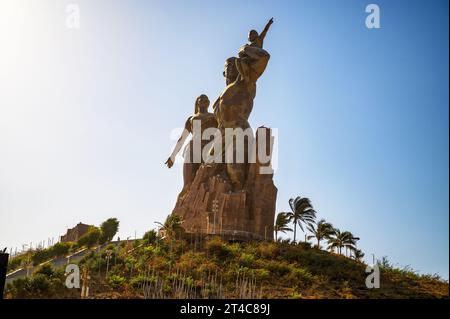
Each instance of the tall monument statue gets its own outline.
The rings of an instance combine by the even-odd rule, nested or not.
[[[180,215],[184,220],[182,226],[187,234],[194,233],[206,236],[219,235],[229,240],[272,240],[277,190],[273,183],[273,173],[261,173],[263,168],[271,167],[270,161],[262,161],[260,155],[262,151],[271,154],[272,142],[271,130],[267,128],[259,128],[255,138],[248,121],[253,108],[253,102],[256,95],[256,82],[264,72],[270,58],[269,54],[263,47],[263,41],[273,21],[271,18],[261,34],[254,30],[249,31],[248,42],[238,50],[238,57],[230,57],[225,62],[223,74],[225,78],[226,86],[213,105],[215,122],[211,120],[201,128],[201,136],[205,130],[217,125],[213,139],[203,143],[201,153],[208,156],[186,170],[193,173],[185,174],[185,183],[172,213]],[[172,155],[167,162],[169,168],[173,163],[173,157],[179,150],[184,141],[181,137]]]

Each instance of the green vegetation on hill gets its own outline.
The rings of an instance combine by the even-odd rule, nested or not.
[[[385,257],[377,263],[380,270],[380,288],[370,289],[366,287],[366,264],[362,263],[363,252],[355,247],[358,239],[347,231],[341,231],[323,219],[316,222],[316,212],[307,198],[298,197],[289,201],[291,212],[278,213],[274,227],[276,242],[233,243],[224,241],[219,237],[210,238],[206,240],[194,235],[189,239],[182,229],[183,220],[178,215],[169,215],[164,223],[158,223],[161,232],[150,230],[139,240],[108,244],[117,232],[120,223],[117,219],[111,218],[102,223],[100,227],[93,227],[75,243],[59,243],[49,248],[32,251],[12,258],[8,266],[10,270],[30,265],[37,266],[46,261],[85,249],[84,257],[78,262],[82,275],[81,281],[89,287],[90,293],[89,298],[448,298],[448,283],[437,276],[421,275],[408,268],[395,268]],[[5,295],[10,298],[80,298],[80,289],[68,289],[65,285],[66,278],[62,269],[55,269],[48,263],[43,263],[30,277],[17,279],[8,285]],[[305,234],[305,239],[314,240],[314,247],[308,242],[280,240],[278,234],[293,231],[295,239],[297,225]],[[320,248],[323,241],[327,242],[326,251]]]
[[[36,298],[79,298],[79,291],[71,289],[67,289],[65,285],[65,277],[64,270],[60,269],[55,269],[47,263],[36,270],[31,277],[21,278],[16,279],[13,284],[9,284],[6,290],[6,297],[23,299]]]
[[[368,289],[365,285],[366,275],[366,265],[348,257],[310,247],[308,243],[292,244],[277,242],[243,243],[227,243],[216,237],[206,241],[192,240],[159,239],[152,230],[141,240],[126,242],[117,245],[111,244],[100,250],[95,248],[78,263],[82,272],[88,270],[89,276],[90,298],[294,298],[448,298],[448,283],[437,277],[426,275],[420,275],[408,269],[399,269],[392,267],[386,259],[379,262],[381,283],[379,289]],[[10,298],[47,298],[80,297],[80,290],[63,288],[64,278],[60,271],[49,268],[38,270],[31,278],[16,280],[8,287],[6,296]]]

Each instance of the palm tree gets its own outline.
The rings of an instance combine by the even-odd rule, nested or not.
[[[298,225],[302,231],[304,231],[302,223],[307,225],[315,223],[316,213],[312,206],[311,202],[307,197],[298,197],[289,199],[289,204],[292,211],[287,213],[289,221],[293,221],[294,227],[294,244],[296,241],[296,229]]]
[[[179,215],[175,214],[172,214],[168,215],[164,223],[156,222],[154,222],[162,227],[160,229],[164,231],[167,237],[171,238],[172,239],[176,239],[176,235],[182,231],[182,229],[181,225],[183,222],[182,218]]]
[[[317,227],[316,227],[312,224],[308,225],[307,228],[312,234],[312,235],[307,236],[308,241],[309,240],[313,238],[317,239],[317,246],[319,250],[320,248],[320,241],[323,239],[329,238],[333,233],[334,228],[333,228],[332,224],[327,222],[323,219],[322,219],[317,223]]]
[[[350,250],[350,252],[354,251],[356,248],[356,241],[354,236],[351,232],[347,231],[345,231],[344,233],[343,231],[344,243],[345,251],[345,255],[348,256],[348,250]]]
[[[354,255],[353,258],[358,261],[362,261],[361,260],[364,256],[365,255],[360,249],[356,249],[353,251]]]
[[[333,250],[333,249],[337,249],[338,253],[342,255],[342,248],[345,248],[347,253],[347,249],[350,249],[352,252],[355,248],[356,241],[355,238],[351,232],[347,231],[341,232],[339,229],[335,228],[332,233],[330,238],[328,240],[328,249]]]
[[[341,250],[344,245],[345,240],[346,240],[345,236],[346,236],[345,232],[341,232],[338,228],[334,228],[332,233],[329,239],[328,240],[328,249],[331,251],[335,249],[337,250],[339,254],[341,254]]]
[[[292,229],[288,227],[289,221],[288,213],[282,212],[278,214],[276,220],[274,227],[275,237],[275,241],[279,242],[278,241],[278,232],[287,233],[285,232],[292,231]]]

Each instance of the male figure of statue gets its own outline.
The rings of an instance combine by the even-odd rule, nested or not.
[[[226,80],[227,85],[213,105],[214,113],[216,117],[222,140],[222,152],[228,152],[233,153],[233,159],[236,159],[236,152],[235,143],[225,143],[226,128],[246,130],[250,128],[248,119],[253,107],[253,103],[256,93],[256,82],[265,70],[270,57],[269,53],[265,50],[258,46],[246,45],[240,49],[240,56],[245,57],[246,68],[243,69],[236,66],[240,58],[232,57],[225,60],[225,68],[223,74]],[[235,191],[242,190],[245,184],[248,162],[240,163],[234,161],[226,163],[226,170]],[[248,159],[248,148],[245,155]],[[232,150],[228,150],[231,146]],[[240,73],[245,71],[245,74]]]

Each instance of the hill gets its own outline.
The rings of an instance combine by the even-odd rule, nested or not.
[[[101,248],[93,249],[78,262],[82,273],[89,274],[88,284],[90,291],[89,298],[309,298],[448,298],[448,283],[436,276],[420,275],[409,269],[400,269],[393,267],[385,260],[379,262],[380,276],[380,288],[368,289],[365,283],[367,275],[365,264],[347,257],[310,247],[308,243],[294,245],[286,243],[229,243],[216,238],[205,241],[158,240],[154,238],[106,245]],[[6,298],[80,298],[80,289],[69,289],[64,286],[65,278],[63,270],[46,264],[36,269],[32,277],[17,279],[8,285],[6,292]]]

